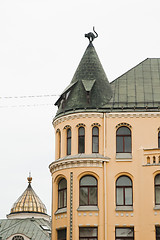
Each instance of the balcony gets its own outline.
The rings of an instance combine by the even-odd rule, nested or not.
[[[144,149],[143,152],[144,159],[143,164],[148,166],[155,165],[160,165],[160,149],[156,148],[154,149]]]

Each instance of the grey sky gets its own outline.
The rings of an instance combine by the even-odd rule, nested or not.
[[[50,215],[51,211],[51,178],[48,166],[54,159],[54,130],[52,126],[52,120],[56,112],[56,107],[53,105],[58,97],[30,98],[12,98],[8,99],[3,97],[60,94],[71,80],[78,64],[88,44],[88,40],[84,38],[84,34],[90,32],[94,26],[100,37],[93,42],[95,47],[110,82],[140,62],[148,57],[160,57],[160,49],[159,45],[160,39],[159,27],[160,17],[160,4],[159,0],[98,0],[65,0],[58,1],[52,0],[1,0],[0,3],[0,164],[0,186],[1,190],[0,207],[0,218],[5,218],[5,215],[9,213],[12,205],[27,187],[27,183],[26,179],[30,170],[32,172],[33,182],[32,186],[46,206]],[[21,106],[19,105],[42,105],[40,106]]]

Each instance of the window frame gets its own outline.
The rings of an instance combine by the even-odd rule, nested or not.
[[[159,229],[160,231],[160,226],[155,226],[156,239],[156,240],[160,240],[160,234],[157,235],[157,229]]]
[[[81,177],[79,181],[79,206],[98,206],[98,181],[96,177],[92,175],[85,175]],[[81,180],[86,177],[93,177],[96,181],[96,186],[94,185],[82,185],[81,187],[80,183],[81,185]],[[81,205],[80,202],[81,194],[80,196],[81,192],[80,189],[82,188],[87,188],[87,204],[85,205]],[[96,203],[94,204],[89,204],[90,200],[89,198],[89,194],[90,190],[88,189],[94,189],[92,188],[96,188],[96,196],[97,194],[96,199]]]
[[[59,129],[58,134],[58,159],[61,158],[61,131]]]
[[[61,178],[59,182],[58,181],[58,209],[62,209],[67,207],[67,181],[65,178]],[[66,182],[66,188],[59,189],[60,182],[63,180],[65,180]],[[64,193],[63,194],[63,206],[61,207],[59,207],[60,203],[59,205],[60,201],[60,197],[59,196],[60,196],[60,192]],[[66,205],[64,199],[65,194],[64,194],[66,191]]]
[[[67,136],[66,135],[67,141],[67,146],[66,147],[67,151],[67,155],[71,155],[71,142],[72,135],[71,128],[67,128],[66,132]],[[70,136],[68,136],[68,132],[70,131]],[[69,147],[69,140],[70,142],[70,150]],[[69,149],[70,151],[68,151]]]
[[[93,128],[92,126],[92,153],[99,153],[99,127],[98,126],[94,126]],[[93,148],[93,141],[94,143],[93,139],[95,138],[98,139],[98,147],[97,151],[94,151]],[[98,134],[93,134],[93,132],[94,128],[98,129]]]
[[[116,227],[115,230],[115,240],[121,240],[119,239],[126,240],[134,240],[134,227]],[[116,230],[119,229],[132,229],[133,231],[133,237],[121,236],[123,237],[117,236],[116,235]]]
[[[24,237],[20,235],[17,235],[13,236],[12,240],[24,240]]]
[[[160,150],[160,130],[158,133],[158,147]]]
[[[67,228],[62,228],[64,229],[57,229],[57,240],[66,240],[67,238]],[[65,238],[58,238],[58,232],[61,231],[62,231],[65,230]]]
[[[159,187],[160,189],[160,183],[158,184],[156,184],[156,178],[159,174],[160,177],[160,173],[156,174],[156,175],[154,179],[154,184],[155,198],[155,206],[159,206],[160,208],[160,199],[158,204],[157,201],[156,196],[157,196],[156,192],[156,188]]]
[[[80,126],[78,129],[78,153],[85,153],[85,127],[84,126]],[[84,141],[83,139],[84,143],[84,147],[83,145],[84,151],[80,151],[80,138],[82,138],[83,136]],[[84,134],[80,135],[80,129],[84,129]]]
[[[132,207],[133,205],[133,184],[132,180],[129,176],[125,175],[122,175],[118,177],[116,181],[116,206],[119,207]],[[125,186],[117,186],[117,181],[121,178],[123,177],[127,177],[131,182],[131,186],[123,185]],[[131,190],[132,196],[131,201],[132,199],[132,204],[127,204],[126,206],[126,196],[125,189],[128,189],[129,187],[132,191]],[[118,204],[117,201],[117,191],[118,187],[120,189],[124,189],[122,190],[123,194],[123,204]]]
[[[123,125],[119,127],[116,131],[116,153],[132,153],[132,133],[130,128],[126,126],[123,126]],[[123,144],[122,142],[123,147],[123,151],[119,151],[117,150],[118,142],[117,140],[119,140],[117,139],[121,137],[123,140]],[[130,137],[130,151],[125,151],[126,141],[128,140],[124,140],[128,137]],[[125,128],[129,130],[130,134],[118,134],[118,132],[121,128]]]
[[[88,239],[86,240],[93,239],[98,240],[98,227],[94,227],[90,226],[91,227],[79,227],[79,240],[81,240],[86,239],[84,240]],[[97,232],[97,236],[87,236],[89,237],[85,236],[80,236],[80,230],[85,228],[86,230],[87,228],[90,229],[92,228],[97,230],[96,234]]]

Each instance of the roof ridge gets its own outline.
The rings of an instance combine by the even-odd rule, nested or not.
[[[10,226],[0,232],[1,234],[7,232],[5,231],[9,231],[12,227],[16,227],[15,226],[20,224],[22,222],[26,220],[27,219],[16,219],[17,221],[19,222],[12,223],[14,224]],[[8,221],[13,221],[13,219],[5,219],[6,221],[10,220]],[[15,220],[15,219],[14,219],[14,220]]]
[[[109,83],[111,84],[115,82],[115,81],[123,76],[138,66],[149,59],[153,59],[151,58],[146,58],[146,59],[142,61],[127,71],[112,81]],[[158,59],[160,58],[155,58]]]

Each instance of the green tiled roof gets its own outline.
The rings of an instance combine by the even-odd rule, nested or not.
[[[50,239],[51,225],[49,222],[43,219],[29,218],[25,219],[4,219],[0,220],[0,237],[2,237],[2,240],[5,240],[14,234],[19,235],[21,234],[24,235],[30,239],[39,240],[48,240]],[[43,227],[44,226],[45,226],[49,229],[48,230],[44,230]]]
[[[108,81],[102,66],[95,50],[92,44],[89,44],[76,71],[71,83],[65,90],[60,97],[56,103],[58,106],[58,110],[55,118],[56,118],[65,114],[68,114],[76,112],[83,112],[85,111],[90,112],[94,111],[101,112],[111,112],[134,111],[160,111],[160,58],[148,58],[122,75],[110,83]]]
[[[70,84],[61,95],[55,104],[58,105],[58,110],[57,115],[65,112],[77,110],[82,109],[93,109],[102,108],[104,104],[105,104],[111,99],[112,93],[111,87],[96,52],[94,47],[91,42],[87,48],[74,75],[72,80]]]
[[[136,110],[140,111],[153,110],[159,110],[160,106],[160,58],[148,58],[112,82],[111,81],[112,92],[113,90],[113,95],[109,103],[104,106],[106,110],[111,108],[111,111],[124,110],[136,111]]]

